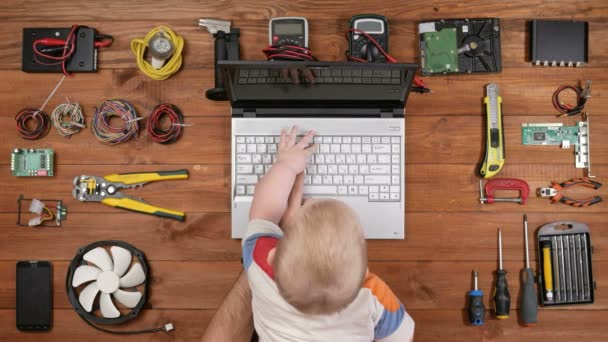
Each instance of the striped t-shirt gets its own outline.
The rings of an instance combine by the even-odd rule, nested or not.
[[[392,291],[379,277],[371,273],[367,276],[359,293],[353,302],[342,311],[329,315],[312,315],[301,313],[282,298],[274,281],[273,269],[267,261],[268,254],[282,236],[281,228],[271,222],[263,220],[254,220],[249,223],[243,242],[243,262],[252,292],[252,304],[255,328],[261,342],[343,341],[352,342],[374,341],[391,342],[407,342],[413,339],[414,323]]]

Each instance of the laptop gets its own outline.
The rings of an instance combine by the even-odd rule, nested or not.
[[[405,235],[404,215],[405,211],[405,130],[404,109],[417,66],[413,64],[360,63],[344,62],[242,61],[218,61],[231,103],[232,125],[231,156],[232,160],[231,187],[232,238],[242,238],[247,227],[250,207],[257,182],[270,168],[275,161],[280,132],[296,124],[300,129],[299,136],[312,129],[318,132],[313,141],[320,146],[306,170],[304,192],[306,197],[338,199],[350,205],[359,215],[367,239],[403,239]]]

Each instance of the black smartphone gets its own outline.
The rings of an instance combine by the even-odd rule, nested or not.
[[[18,261],[16,275],[16,322],[18,330],[31,331],[43,331],[51,329],[52,291],[52,268],[50,262],[46,261]]]

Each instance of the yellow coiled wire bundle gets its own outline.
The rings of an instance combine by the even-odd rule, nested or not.
[[[152,30],[142,39],[133,39],[131,42],[131,49],[135,55],[138,68],[147,76],[155,80],[164,80],[170,77],[180,69],[182,62],[182,52],[184,44],[183,38],[177,34],[167,26],[158,26]],[[158,69],[155,68],[144,58],[145,52],[149,45],[150,40],[159,33],[161,33],[174,45],[175,49],[172,55],[165,63],[162,68]]]

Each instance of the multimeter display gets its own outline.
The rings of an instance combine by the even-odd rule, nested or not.
[[[304,33],[304,27],[302,24],[294,23],[275,23],[274,28],[274,33],[278,35],[303,35]]]
[[[369,34],[376,34],[383,33],[384,31],[384,26],[382,22],[378,21],[363,20],[355,23],[355,28],[359,30],[363,31]]]

